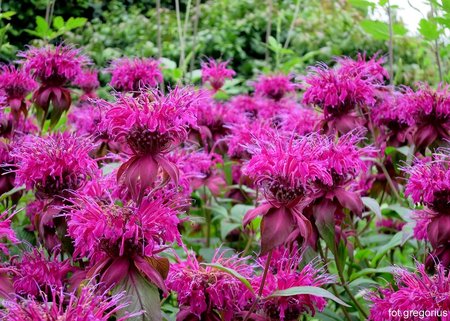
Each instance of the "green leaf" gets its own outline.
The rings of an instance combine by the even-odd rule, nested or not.
[[[350,278],[350,280],[351,282],[363,276],[370,274],[376,274],[387,273],[391,274],[395,271],[395,267],[391,266],[387,267],[375,268],[368,268],[362,269],[362,270],[352,274]]]
[[[365,0],[348,0],[348,3],[354,7],[366,10],[370,8],[374,8],[375,6],[375,4],[369,1]]]
[[[325,298],[330,299],[344,306],[351,307],[340,299],[328,291],[319,287],[309,286],[300,286],[298,287],[293,287],[283,290],[279,290],[272,293],[267,298],[279,297],[283,297],[299,295],[311,295]]]
[[[237,222],[241,223],[246,213],[250,210],[254,209],[256,207],[252,205],[237,204],[231,208],[230,214],[231,212],[231,217]]]
[[[53,20],[53,24],[54,28],[58,29],[58,30],[63,28],[64,26],[64,19],[60,16],[55,16]]]
[[[162,321],[160,302],[160,297],[158,289],[154,284],[150,283],[136,271],[130,273],[124,280],[119,283],[115,290],[116,294],[125,290],[126,296],[130,303],[129,305],[117,313],[119,317],[125,316],[128,313],[143,311],[144,313],[141,315],[133,317],[126,320],[135,321]]]
[[[372,266],[376,266],[377,262],[390,250],[402,244],[403,240],[403,233],[401,232],[397,232],[391,239],[388,243],[383,246],[379,248],[374,258],[372,259],[371,264]]]
[[[249,289],[252,294],[256,295],[253,288],[248,280],[243,276],[239,273],[233,269],[229,268],[217,263],[201,263],[201,265],[212,267],[220,270],[227,273],[236,278],[240,281]]]
[[[275,52],[279,52],[281,51],[283,47],[282,46],[274,37],[270,36],[268,40],[268,46],[271,50]]]
[[[389,28],[387,24],[383,22],[379,21],[374,21],[366,19],[360,22],[360,24],[364,31],[369,34],[374,38],[378,40],[388,40],[389,38]]]
[[[437,26],[437,24],[433,21],[428,20],[424,19],[421,19],[419,23],[419,31],[423,37],[427,40],[431,41],[432,40],[437,40],[439,37],[439,32]]]
[[[450,0],[442,0],[442,8],[445,10],[443,11],[450,12]]]
[[[0,19],[11,20],[9,19],[17,13],[13,11],[12,11],[8,11],[0,13]]]
[[[241,227],[242,224],[240,223],[235,223],[222,221],[220,225],[221,232],[221,236],[222,240],[225,240],[228,234],[232,231],[236,229]]]
[[[377,201],[374,199],[370,197],[362,197],[361,199],[364,205],[376,214],[377,218],[381,219],[382,217],[381,209]]]
[[[392,27],[394,35],[403,36],[407,33],[408,30],[403,24],[399,23],[394,23]]]
[[[65,25],[65,28],[66,26],[67,30],[70,30],[84,26],[88,19],[81,17],[74,18],[72,17],[68,19]]]
[[[41,16],[37,16],[36,19],[36,26],[35,30],[36,34],[37,35],[42,38],[44,38],[48,36],[51,32],[46,20],[42,17]]]

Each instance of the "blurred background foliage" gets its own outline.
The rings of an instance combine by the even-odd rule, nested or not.
[[[445,35],[450,24],[450,0],[430,0],[430,13],[425,12],[418,31],[408,31],[396,15],[396,6],[391,6],[387,0],[175,0],[130,0],[126,1],[72,0],[11,0],[1,3],[0,59],[4,61],[12,60],[17,50],[22,50],[26,44],[40,45],[47,42],[57,43],[63,41],[81,46],[100,68],[107,66],[110,60],[122,56],[161,57],[165,68],[165,75],[168,79],[192,81],[198,78],[199,62],[206,57],[229,59],[241,79],[248,79],[259,73],[275,71],[304,73],[307,67],[320,61],[332,64],[333,57],[344,55],[355,57],[359,51],[371,56],[376,53],[387,56],[391,40],[395,83],[411,84],[422,80],[433,84],[449,78],[447,63],[450,47],[445,41]],[[383,10],[390,19],[383,21],[372,20],[374,10]]]

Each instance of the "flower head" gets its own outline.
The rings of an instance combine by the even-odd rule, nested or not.
[[[33,251],[24,254],[20,261],[13,261],[12,271],[13,275],[12,279],[15,292],[21,295],[26,295],[37,296],[43,291],[48,292],[51,288],[55,287],[59,288],[63,287],[68,276],[68,274],[72,269],[68,260],[62,261],[62,262],[58,260],[58,255],[49,256],[42,250],[33,249]]]
[[[383,84],[386,79],[389,79],[389,74],[385,68],[381,65],[386,62],[385,61],[384,57],[378,57],[378,55],[375,55],[367,61],[366,54],[359,53],[356,60],[354,60],[348,57],[338,58],[336,60],[340,65],[343,72],[345,73],[352,74],[371,81],[375,83]]]
[[[16,185],[19,186],[25,184],[28,189],[35,189],[38,196],[46,198],[61,195],[66,191],[71,190],[75,190],[82,186],[86,181],[97,175],[97,164],[89,155],[93,148],[93,144],[87,139],[68,133],[56,133],[45,137],[27,136],[14,148],[11,154],[16,160],[16,168],[14,171],[16,174]]]
[[[415,145],[419,148],[423,148],[431,145],[434,141],[439,140],[450,139],[450,94],[447,86],[442,84],[435,90],[425,84],[421,84],[416,91],[407,89],[403,97],[403,105],[404,104],[414,120],[414,134],[413,138]]]
[[[202,79],[203,83],[209,82],[212,88],[217,92],[224,84],[226,79],[231,79],[236,74],[234,70],[227,68],[228,61],[220,62],[211,58],[206,61],[202,62],[201,66],[202,72]]]
[[[396,274],[396,280],[397,290],[391,288],[379,289],[380,294],[373,293],[368,297],[373,303],[370,312],[369,320],[376,321],[382,321],[386,320],[399,321],[407,319],[407,315],[411,310],[420,311],[432,311],[440,314],[444,311],[450,311],[450,278],[442,265],[438,266],[436,275],[430,276],[425,272],[425,266],[421,264],[417,264],[417,273],[410,272],[404,269],[397,269]],[[441,315],[432,315],[427,317],[426,320],[432,321],[445,320],[449,320]],[[398,316],[390,315],[390,311],[399,311]]]
[[[149,87],[155,87],[164,79],[158,61],[156,60],[145,58],[121,58],[112,62],[112,63],[109,69],[112,75],[110,85],[117,90],[125,92],[130,91],[138,91],[142,88]]]
[[[27,112],[27,106],[24,100],[27,95],[37,87],[37,84],[33,78],[26,72],[22,69],[18,69],[11,65],[5,65],[1,67],[0,76],[0,92],[7,97],[4,102],[7,106],[11,107],[12,112],[17,113],[21,112],[25,115]]]
[[[48,46],[40,48],[30,47],[25,51],[18,54],[18,56],[25,59],[21,61],[25,72],[30,73],[42,83],[48,86],[62,86],[74,80],[77,75],[82,74],[83,70],[82,68],[91,61],[85,56],[81,54],[80,50],[74,48],[70,46],[59,45],[55,47]]]
[[[74,85],[80,88],[84,91],[84,95],[80,98],[81,101],[85,100],[89,98],[95,98],[96,96],[94,92],[100,85],[98,78],[98,71],[94,69],[89,69],[85,70],[81,73],[77,75],[74,81]]]
[[[217,316],[222,315],[225,321],[232,321],[234,314],[242,309],[248,301],[244,298],[245,287],[238,279],[223,271],[211,266],[203,266],[197,261],[196,257],[190,254],[185,261],[172,265],[166,282],[169,289],[176,292],[180,309],[178,318],[184,320],[190,316],[194,316],[199,320],[206,316],[212,317],[213,314]],[[241,275],[249,279],[253,272],[253,266],[246,264],[246,258],[240,258],[237,256],[226,257],[226,252],[221,254],[217,250],[211,263],[220,264],[236,271]]]
[[[290,255],[288,250],[281,250],[281,255],[276,255],[279,251],[275,251],[271,263],[271,267],[268,271],[263,292],[263,297],[268,297],[262,300],[260,309],[262,310],[264,315],[270,318],[270,320],[292,321],[297,320],[303,313],[309,313],[314,316],[316,310],[323,311],[327,303],[325,299],[320,297],[309,295],[297,295],[285,297],[269,297],[273,292],[294,287],[307,286],[312,286],[319,287],[334,282],[334,280],[331,276],[326,274],[323,270],[317,267],[317,262],[308,263],[304,268],[298,271],[298,267],[301,257],[297,254]],[[257,276],[252,279],[252,284],[258,287],[263,276]]]
[[[108,321],[120,310],[126,307],[128,304],[124,303],[125,292],[109,296],[107,292],[99,293],[96,287],[90,285],[81,289],[79,294],[71,293],[65,293],[63,289],[57,288],[53,288],[50,294],[42,293],[43,302],[34,298],[19,297],[15,299],[10,299],[3,302],[5,309],[0,312],[1,319],[5,321],[32,321],[53,320],[76,321],[86,320],[93,321]],[[123,316],[118,318],[117,321],[123,321],[137,315],[137,313],[127,313]]]
[[[276,101],[280,100],[282,98],[287,94],[294,93],[299,86],[291,82],[291,76],[280,74],[273,75],[264,75],[260,76],[258,80],[254,85],[255,91],[255,95],[264,96],[268,97]]]
[[[184,201],[180,199],[173,193],[158,194],[153,197],[144,199],[140,206],[131,204],[122,206],[97,201],[89,197],[80,196],[76,203],[74,208],[68,215],[68,229],[69,235],[74,238],[75,256],[81,258],[85,257],[89,258],[93,269],[92,275],[101,274],[101,281],[110,284],[114,284],[126,276],[128,271],[132,269],[138,269],[143,275],[164,290],[163,276],[156,273],[156,267],[151,268],[151,260],[155,258],[156,254],[164,250],[166,244],[174,242],[181,244],[181,237],[177,227],[180,222],[178,215],[180,210],[184,205]]]
[[[189,127],[196,127],[196,111],[198,102],[201,98],[200,94],[189,88],[175,88],[164,96],[160,91],[142,91],[140,95],[134,97],[127,95],[118,95],[115,103],[105,103],[107,109],[104,124],[112,138],[126,147],[126,151],[133,156],[120,167],[118,174],[118,180],[124,182],[133,198],[139,202],[147,189],[151,187],[157,179],[159,169],[162,168],[165,173],[177,183],[178,170],[174,164],[166,159],[164,155],[187,138]]]

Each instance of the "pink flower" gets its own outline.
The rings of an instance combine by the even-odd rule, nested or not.
[[[14,160],[10,154],[11,150],[11,147],[5,143],[0,142],[0,195],[1,195],[10,191],[15,187],[14,183],[15,179],[15,174],[12,170],[13,168]],[[13,204],[18,202],[22,194],[19,190],[18,192],[11,195],[11,200]]]
[[[71,100],[70,91],[64,87],[74,80],[77,75],[82,74],[84,66],[90,63],[90,60],[85,56],[79,50],[69,46],[60,45],[53,48],[49,46],[38,48],[31,47],[26,51],[17,55],[25,60],[20,61],[23,65],[24,71],[34,76],[41,84],[39,89],[34,92],[33,99],[37,106],[48,113],[50,101],[53,107],[52,113],[54,119],[58,120],[63,112],[68,110],[71,104]]]
[[[371,110],[371,115],[373,118],[374,124],[381,129],[381,134],[378,140],[379,144],[394,146],[396,147],[401,146],[406,143],[408,138],[412,132],[412,126],[414,125],[414,121],[409,104],[405,103],[405,99],[403,94],[394,91],[393,93],[384,95],[383,100],[373,108]]]
[[[221,62],[213,59],[209,57],[208,61],[201,62],[202,78],[203,83],[209,82],[214,91],[218,91],[224,84],[226,79],[231,79],[236,74],[234,70],[230,69],[227,69],[228,61]]]
[[[98,202],[92,198],[82,196],[75,202],[75,206],[68,216],[68,233],[74,240],[75,251],[74,256],[80,258],[86,257],[90,259],[91,267],[89,275],[101,275],[100,281],[110,285],[117,283],[134,271],[138,271],[150,281],[162,289],[165,289],[163,278],[166,272],[158,270],[160,264],[168,267],[168,260],[157,258],[157,254],[165,249],[166,244],[174,242],[181,244],[181,237],[177,227],[180,222],[178,214],[185,201],[178,199],[175,193],[166,192],[165,194],[160,193],[151,198],[146,198],[139,207],[129,203],[122,206],[112,203]]]
[[[376,226],[381,229],[386,229],[392,231],[401,231],[403,227],[406,223],[402,221],[397,220],[388,218],[384,218],[380,220],[377,220],[376,222]]]
[[[435,154],[432,159],[426,158],[419,160],[411,167],[403,169],[410,175],[405,190],[405,194],[411,197],[415,203],[423,203],[430,208],[438,212],[447,213],[450,202],[450,167],[449,165],[450,159],[449,155],[439,154]]]
[[[86,135],[99,136],[102,134],[101,129],[101,125],[104,115],[104,111],[98,106],[88,103],[83,103],[81,106],[73,108],[68,115],[68,123],[78,135]]]
[[[321,148],[320,145],[313,144],[312,136],[304,136],[297,139],[286,137],[276,133],[270,140],[256,141],[256,145],[253,149],[251,158],[244,166],[243,173],[249,176],[262,191],[265,201],[257,208],[248,212],[244,218],[244,225],[246,225],[257,216],[263,216],[261,224],[261,255],[283,244],[288,244],[298,240],[313,245],[314,243],[312,226],[310,221],[303,215],[302,210],[312,201],[311,194],[311,182],[322,181],[326,184],[332,184],[332,178],[327,170],[325,161],[317,158]]]
[[[413,140],[417,148],[421,149],[431,145],[435,140],[445,140],[450,138],[450,94],[446,85],[440,84],[437,90],[432,89],[429,85],[421,84],[415,92],[410,89],[407,90],[404,96],[404,102],[414,121],[415,126]]]
[[[289,76],[281,74],[275,74],[273,75],[263,75],[259,77],[258,81],[254,83],[255,95],[260,96],[265,96],[274,100],[277,101],[286,96],[287,94],[294,93],[298,87],[298,85],[291,82],[292,76]]]
[[[14,214],[11,215],[6,211],[1,214],[0,215],[0,239],[2,240],[0,243],[0,249],[4,254],[9,255],[9,251],[7,245],[5,241],[8,241],[12,243],[12,244],[16,244],[20,243],[20,242],[11,226],[11,218]]]
[[[439,264],[436,275],[430,276],[426,274],[424,265],[417,263],[417,270],[418,274],[410,272],[404,269],[398,269],[396,272],[396,285],[398,289],[396,290],[391,287],[379,290],[380,294],[373,293],[368,297],[373,303],[371,308],[369,320],[376,321],[383,321],[387,320],[400,321],[413,317],[410,310],[415,310],[423,313],[426,311],[434,314],[421,319],[432,321],[446,321],[450,320],[450,315],[444,316],[442,313],[450,310],[450,278],[444,267]],[[396,316],[391,312],[396,311]]]
[[[311,286],[320,287],[335,281],[333,277],[327,274],[321,269],[317,267],[317,262],[308,263],[306,266],[299,270],[300,256],[296,253],[293,254],[286,250],[275,251],[270,264],[271,268],[268,271],[263,290],[263,298],[259,308],[262,314],[272,320],[288,321],[289,320],[297,320],[302,314],[309,313],[313,316],[317,310],[322,312],[328,302],[325,299],[320,297],[309,295],[297,295],[285,297],[280,297],[268,298],[272,293],[279,290],[285,290],[292,287],[305,286]],[[252,284],[258,288],[262,280],[262,275],[252,278]],[[262,265],[265,265],[265,260],[262,260]]]
[[[324,64],[320,64],[316,67],[312,68],[309,74],[305,79],[306,90],[303,97],[303,103],[308,104],[315,105],[322,109],[324,113],[324,127],[326,130],[331,129],[337,129],[340,133],[345,133],[352,129],[361,125],[363,121],[357,112],[359,108],[364,108],[374,106],[376,101],[376,96],[380,85],[376,77],[369,72],[373,68],[365,66],[362,62],[356,62],[352,64],[347,60],[343,59],[344,65],[336,69],[331,69]]]
[[[5,321],[32,321],[53,320],[76,321],[86,320],[93,321],[108,321],[120,310],[124,309],[128,304],[124,302],[125,293],[121,293],[109,296],[107,291],[98,293],[97,288],[90,285],[81,288],[78,294],[72,293],[65,293],[63,289],[53,288],[49,294],[42,293],[43,302],[34,298],[19,298],[6,300],[2,303],[5,309],[0,312],[1,319]],[[141,313],[125,313],[125,315],[117,318],[117,321],[124,321]]]
[[[189,127],[195,127],[197,119],[195,114],[201,95],[189,88],[175,88],[165,96],[160,91],[143,91],[136,97],[125,95],[118,95],[115,103],[103,103],[108,110],[106,114],[104,123],[112,139],[124,144],[127,153],[131,155],[130,159],[121,166],[118,172],[118,180],[125,184],[133,198],[140,202],[146,190],[152,186],[157,179],[158,171],[161,167],[164,172],[176,182],[178,181],[178,170],[174,164],[166,159],[164,155],[187,139]]]
[[[16,293],[22,295],[26,295],[37,296],[43,291],[47,293],[54,287],[59,288],[63,287],[68,277],[68,273],[73,270],[68,260],[60,262],[58,253],[51,256],[49,256],[41,250],[33,249],[33,251],[24,254],[20,261],[12,261],[12,265],[11,269],[13,286]]]
[[[125,92],[130,91],[138,91],[142,88],[149,87],[155,87],[164,79],[158,61],[146,58],[121,58],[112,62],[112,63],[108,70],[112,75],[110,85],[119,91]]]
[[[17,119],[19,112],[27,116],[27,103],[25,100],[26,96],[37,87],[37,84],[31,76],[25,71],[21,69],[17,69],[12,65],[1,65],[0,82],[0,92],[6,96],[5,105],[11,107],[11,111]]]
[[[88,69],[77,75],[74,81],[74,85],[80,88],[84,91],[84,93],[82,97],[80,97],[80,101],[82,101],[86,100],[90,98],[96,98],[95,90],[100,86],[100,84],[98,78],[98,71],[94,69]]]
[[[229,274],[214,267],[201,265],[193,255],[189,254],[186,261],[181,262],[172,265],[166,283],[169,290],[176,292],[180,307],[180,311],[177,316],[177,320],[202,320],[206,317],[210,320],[222,320],[229,321],[234,320],[234,315],[241,310],[247,303],[246,297],[244,296],[245,288],[242,282]],[[235,255],[229,258],[225,257],[226,252],[221,254],[217,250],[212,261],[213,264],[218,264],[234,270],[246,278],[250,278],[253,272],[253,266],[246,264],[247,258],[240,258]]]
[[[356,61],[348,57],[337,58],[336,60],[340,65],[343,72],[364,78],[369,80],[374,83],[383,84],[387,78],[389,80],[389,72],[381,65],[385,62],[385,58],[381,57],[379,59],[377,54],[367,61],[365,54],[358,53]]]
[[[96,176],[98,170],[96,161],[89,156],[94,146],[89,140],[67,133],[56,133],[45,137],[27,136],[19,143],[15,147],[11,153],[15,160],[16,185],[19,186],[25,184],[27,189],[36,191],[36,195],[41,198],[52,198],[56,196],[62,196],[66,191],[76,190],[84,184],[86,180]]]

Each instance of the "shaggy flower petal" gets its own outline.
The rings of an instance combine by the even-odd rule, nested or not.
[[[203,83],[209,82],[212,88],[217,92],[224,84],[226,79],[231,79],[236,74],[234,70],[227,68],[228,61],[220,62],[211,58],[201,63],[202,77]]]
[[[109,67],[109,71],[113,75],[109,84],[117,90],[125,92],[130,91],[138,91],[142,88],[149,87],[155,87],[164,79],[158,61],[156,60],[145,58],[121,58],[112,62],[111,66]]]

